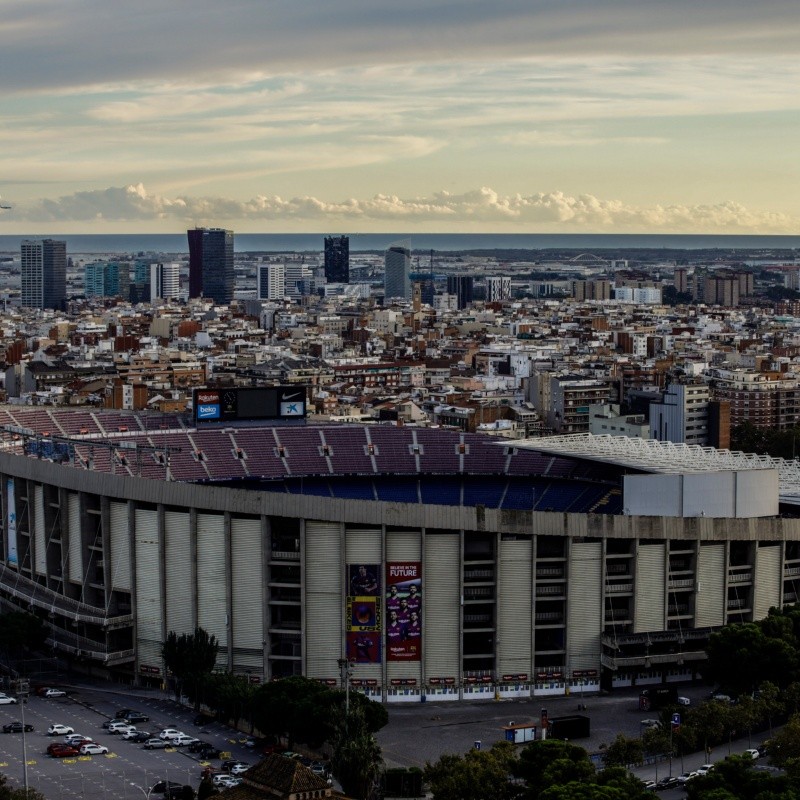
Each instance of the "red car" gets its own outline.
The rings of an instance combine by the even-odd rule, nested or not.
[[[79,755],[79,751],[76,747],[63,743],[52,743],[47,748],[47,753],[51,756],[57,758],[61,758],[75,756]]]

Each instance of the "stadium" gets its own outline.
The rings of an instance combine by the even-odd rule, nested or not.
[[[4,610],[29,610],[46,620],[53,652],[115,680],[158,686],[167,680],[160,647],[169,632],[191,632],[198,624],[220,640],[219,666],[256,683],[299,673],[337,686],[343,679],[368,696],[390,702],[520,697],[687,680],[697,673],[709,633],[725,623],[760,618],[772,607],[796,601],[800,582],[800,477],[795,463],[732,453],[589,435],[513,441],[447,430],[405,426],[308,424],[277,390],[239,390],[227,411],[224,397],[195,398],[195,416],[20,406],[0,407],[3,553],[0,568],[0,602]]]

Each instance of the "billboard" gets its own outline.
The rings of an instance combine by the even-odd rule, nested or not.
[[[278,387],[244,388],[239,387],[195,389],[193,397],[195,424],[201,424],[205,422],[232,422],[250,420],[291,419],[304,419],[306,412],[306,389],[301,386],[276,386]]]
[[[346,639],[347,658],[356,663],[381,663],[382,654],[381,641],[382,636],[380,564],[348,564],[347,571],[347,595],[345,601]]]
[[[14,480],[10,477],[7,481],[7,560],[10,565],[18,566],[17,537],[16,509]]]
[[[422,645],[422,607],[421,562],[389,562],[386,566],[386,641],[387,661],[421,661]]]

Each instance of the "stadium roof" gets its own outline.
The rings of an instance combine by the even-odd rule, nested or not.
[[[664,473],[691,473],[775,468],[779,474],[779,497],[781,502],[800,505],[800,460],[788,460],[765,455],[637,438],[586,433],[528,439],[515,442],[513,446],[614,464],[645,472]]]

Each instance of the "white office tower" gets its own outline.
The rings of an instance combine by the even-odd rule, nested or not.
[[[497,302],[509,299],[511,295],[511,278],[507,276],[491,276],[486,278],[486,302]]]
[[[180,292],[180,263],[153,263],[150,268],[151,302],[160,299],[178,299]]]
[[[403,241],[389,246],[385,253],[384,295],[386,299],[393,298],[411,299],[411,291],[410,275],[411,267],[411,256],[409,242]]]
[[[299,261],[285,263],[284,295],[293,300],[299,300],[304,294],[305,281],[311,277],[311,270]]]
[[[286,273],[284,264],[280,263],[259,264],[257,275],[257,297],[261,300],[278,300],[283,298],[285,294],[285,277]]]

